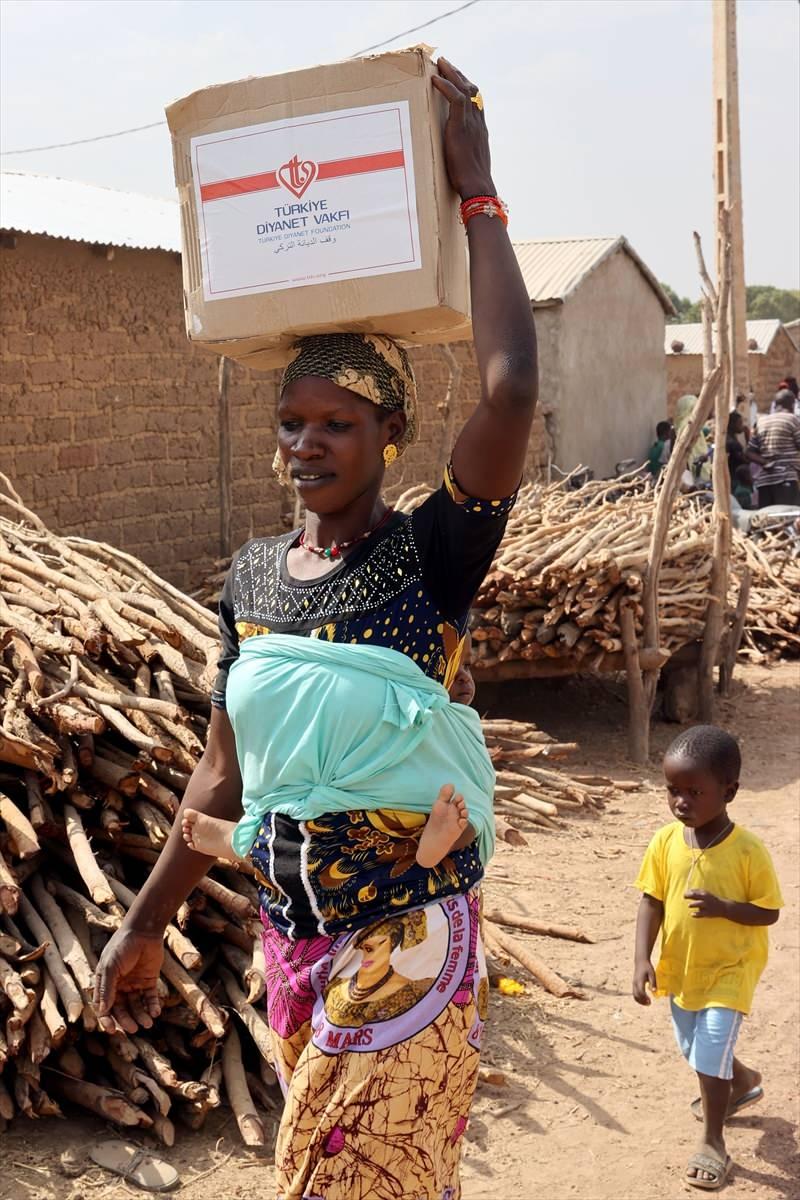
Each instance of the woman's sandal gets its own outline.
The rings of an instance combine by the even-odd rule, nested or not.
[[[684,1177],[687,1184],[694,1187],[705,1190],[718,1190],[722,1188],[726,1181],[732,1165],[732,1158],[728,1155],[724,1163],[720,1158],[703,1153],[696,1153],[689,1161],[687,1165],[687,1172]],[[713,1179],[702,1179],[698,1176],[691,1176],[687,1173],[691,1168],[713,1176]]]
[[[88,1153],[93,1162],[121,1177],[125,1182],[152,1192],[165,1192],[174,1189],[179,1183],[179,1174],[168,1162],[154,1156],[132,1143],[116,1139],[112,1139],[95,1144]]]
[[[757,1085],[729,1106],[726,1116],[726,1121],[736,1116],[745,1109],[761,1101],[764,1097],[764,1091],[762,1085]],[[699,1096],[691,1103],[691,1112],[698,1121],[703,1121],[704,1117],[702,1104],[702,1100]]]

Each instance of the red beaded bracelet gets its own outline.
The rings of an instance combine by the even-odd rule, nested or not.
[[[460,208],[460,218],[466,229],[467,222],[475,215],[486,215],[490,217],[498,217],[507,228],[508,222],[508,209],[506,204],[496,196],[481,196],[471,197],[461,203]]]

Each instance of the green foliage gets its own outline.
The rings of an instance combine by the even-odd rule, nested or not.
[[[753,285],[746,288],[747,319],[780,319],[784,324],[800,319],[800,291],[781,289],[767,285]]]
[[[782,289],[767,285],[751,285],[746,288],[747,319],[755,320],[776,318],[785,323],[800,319],[800,291]],[[661,286],[676,309],[677,315],[674,323],[699,323],[701,319],[700,303],[678,295],[668,284],[662,282]]]
[[[677,312],[675,323],[697,323],[701,321],[700,302],[692,302],[687,298],[681,297],[667,284],[662,282],[661,285]]]

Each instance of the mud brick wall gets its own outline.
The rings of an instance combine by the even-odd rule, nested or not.
[[[750,382],[759,411],[769,411],[779,381],[790,376],[798,377],[800,370],[800,352],[785,329],[779,329],[766,353],[752,352],[748,354],[748,370]],[[668,385],[668,415],[673,417],[678,399],[685,394],[698,394],[702,383],[702,355],[666,353]]]
[[[9,476],[24,500],[56,531],[110,542],[141,558],[180,587],[196,587],[219,554],[217,359],[191,348],[184,335],[179,257],[169,252],[115,248],[110,257],[104,248],[44,236],[20,234],[0,252],[0,469]],[[292,501],[273,479],[271,467],[276,439],[277,374],[252,372],[234,363],[229,388],[233,427],[233,543],[238,546],[251,535],[284,531],[291,519]],[[420,440],[386,479],[391,494],[418,482],[437,481],[450,450],[449,428],[457,431],[479,398],[479,386],[472,345],[464,343],[453,348],[464,368],[452,425],[438,405],[445,399],[449,375],[440,347],[427,347],[413,353],[420,384]],[[531,471],[547,462],[547,440],[543,421],[538,417],[530,454]]]
[[[183,331],[179,257],[168,252],[115,249],[111,260],[83,243],[20,234],[15,249],[0,250],[0,377],[3,389],[0,428],[0,469],[10,476],[24,501],[57,531],[111,542],[138,556],[182,587],[191,586],[219,553],[219,515],[217,484],[217,359],[191,349]],[[275,438],[273,381],[237,369],[230,385],[234,411],[234,540],[243,541],[252,528],[274,528],[280,524],[281,493],[268,479]]]

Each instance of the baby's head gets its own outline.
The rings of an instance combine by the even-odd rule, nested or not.
[[[471,635],[468,631],[465,636],[459,667],[448,689],[452,702],[468,706],[472,704],[476,690],[474,679],[471,670],[472,641]]]
[[[732,736],[716,726],[698,725],[682,732],[672,743],[665,754],[664,771],[667,786],[669,807],[674,816],[690,829],[702,828],[723,813],[738,791],[741,766],[741,756],[738,744]]]

